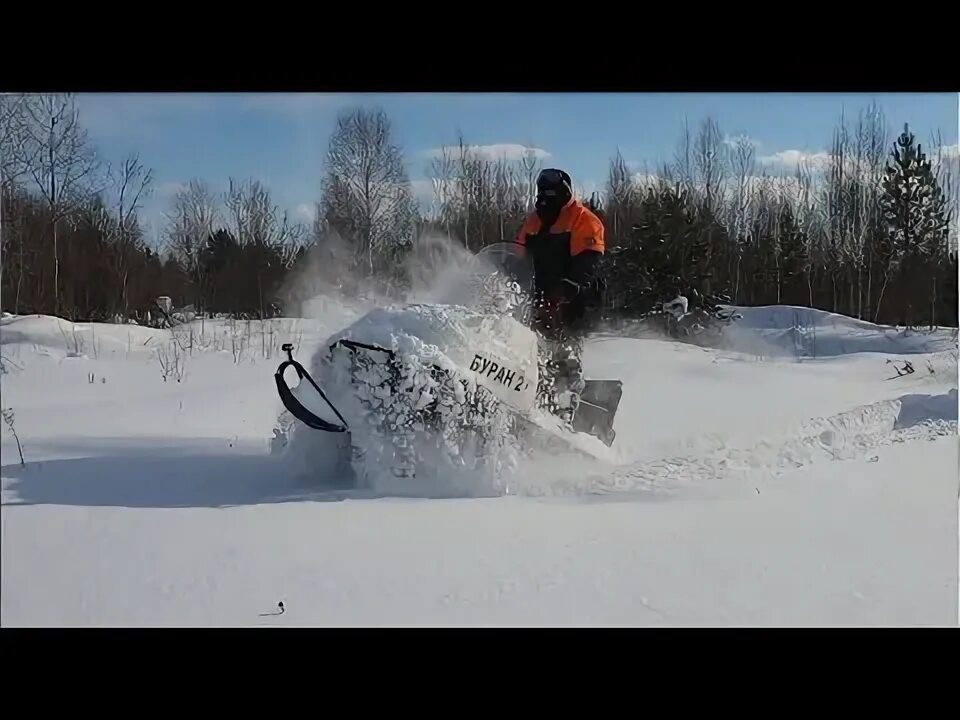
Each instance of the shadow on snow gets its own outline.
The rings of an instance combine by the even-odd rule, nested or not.
[[[100,456],[62,459],[4,465],[2,469],[4,479],[4,506],[29,505],[54,505],[147,508],[221,508],[283,502],[322,501],[384,497],[371,492],[357,490],[333,479],[296,477],[280,458],[264,454],[197,447],[186,440],[183,444],[158,446],[154,443],[141,445],[112,441],[96,441]]]

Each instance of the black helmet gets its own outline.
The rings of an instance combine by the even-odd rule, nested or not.
[[[544,225],[551,226],[555,222],[564,206],[569,202],[573,195],[571,180],[569,174],[559,169],[548,168],[541,171],[537,180],[537,195],[535,205],[537,214]]]
[[[567,194],[572,195],[572,183],[570,175],[566,172],[562,170],[553,168],[548,168],[541,171],[537,180],[537,185],[538,193],[545,196],[550,197],[562,194]]]

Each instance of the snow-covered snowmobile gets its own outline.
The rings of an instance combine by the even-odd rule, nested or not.
[[[562,447],[601,456],[614,440],[613,420],[622,394],[620,380],[589,380],[568,384],[551,341],[531,329],[534,270],[518,244],[497,242],[473,256],[468,270],[451,283],[444,301],[390,306],[373,310],[331,338],[315,356],[309,372],[294,358],[290,345],[283,346],[288,355],[275,372],[277,390],[286,411],[308,429],[332,434],[339,467],[351,471],[355,484],[368,485],[386,473],[405,482],[431,474],[443,476],[454,468],[482,469],[495,477],[529,447]],[[317,451],[317,432],[310,437],[288,417],[284,434],[296,433],[291,443],[309,451],[331,453],[331,443]],[[292,367],[301,382],[292,388],[285,376]]]

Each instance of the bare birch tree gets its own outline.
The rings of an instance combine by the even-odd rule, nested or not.
[[[340,114],[329,144],[322,205],[329,227],[354,244],[357,265],[363,267],[366,276],[371,277],[381,270],[396,263],[402,254],[412,246],[414,219],[414,202],[401,151],[392,141],[390,120],[382,110],[368,110],[360,108]]]
[[[534,207],[537,193],[536,180],[542,166],[541,161],[537,158],[536,153],[531,147],[525,153],[520,162],[520,167],[525,184],[524,189],[524,212],[530,212]]]
[[[118,309],[126,318],[129,309],[128,282],[132,265],[139,256],[137,214],[142,207],[141,202],[152,190],[153,170],[143,166],[137,153],[131,153],[119,167],[108,169],[108,189],[114,196],[113,201],[109,207],[99,206],[92,221],[106,241],[112,245],[112,267],[119,288]]]
[[[681,184],[691,194],[696,190],[695,177],[695,165],[693,143],[688,122],[685,117],[680,139],[674,155],[674,161],[671,168],[675,181]]]
[[[824,226],[826,232],[825,263],[830,268],[829,272],[831,284],[831,311],[839,313],[838,281],[844,270],[844,266],[852,257],[849,241],[850,235],[849,171],[851,139],[842,113],[839,123],[834,132],[823,190],[824,198],[823,206]]]
[[[0,95],[0,192],[12,194],[18,181],[26,173],[25,154],[22,149],[25,140],[24,95]],[[18,264],[19,273],[14,308],[18,310],[20,288],[22,284],[24,265],[22,261],[23,253],[23,239],[20,218],[4,217],[0,208],[0,285],[2,285],[2,276],[7,257],[11,251],[9,242],[16,237],[21,260]]]
[[[471,242],[474,233],[471,233],[471,229],[476,227],[477,209],[479,204],[477,182],[477,160],[475,154],[467,145],[461,135],[458,141],[459,154],[457,160],[457,195],[459,203],[460,219],[463,224],[463,241],[466,248],[470,251],[474,246],[479,247],[479,243]]]
[[[633,221],[639,193],[622,153],[618,150],[609,167],[606,191],[608,202],[608,209],[607,213],[610,235],[614,243],[622,242],[630,234],[630,225]]]
[[[935,178],[943,191],[949,216],[956,219],[960,210],[960,156],[955,145],[950,148],[945,147],[941,131],[937,131],[931,139],[930,147],[936,149],[931,158],[935,171]],[[958,252],[958,226],[956,222],[951,222],[947,248],[948,254]]]
[[[245,270],[256,277],[257,303],[261,320],[265,317],[264,292],[265,276],[278,276],[290,268],[306,236],[306,228],[300,223],[291,222],[286,211],[282,210],[272,199],[269,189],[258,180],[249,180],[242,183],[230,177],[229,186],[224,198],[231,220],[231,231],[241,249],[251,249],[256,251],[247,255],[256,266]]]
[[[242,183],[230,177],[228,190],[225,194],[225,204],[230,213],[233,224],[231,228],[239,245],[257,244],[271,249],[279,254],[285,264],[290,262],[301,245],[306,234],[306,229],[302,223],[291,221],[287,212],[282,210],[273,200],[270,190],[260,181],[249,180]]]
[[[27,173],[26,134],[26,95],[0,95],[0,185],[7,187],[17,182]]]
[[[430,165],[429,172],[431,178],[435,202],[434,211],[435,215],[443,225],[447,236],[452,237],[451,224],[456,211],[453,205],[455,198],[455,189],[454,185],[455,173],[455,163],[449,148],[444,147],[439,150],[439,155],[433,159]]]
[[[734,272],[735,276],[734,293],[734,301],[738,301],[739,295],[741,264],[743,252],[743,243],[749,239],[751,223],[751,207],[755,189],[755,146],[748,138],[737,138],[730,156],[735,185],[733,191],[730,212],[727,213],[732,226],[732,239],[734,255]],[[704,146],[709,141],[705,137]],[[713,169],[713,176],[718,175]]]
[[[717,212],[724,196],[727,165],[726,158],[726,148],[717,122],[712,118],[707,118],[703,122],[697,136],[694,147],[694,163],[696,171],[696,184],[700,188],[705,205],[711,212]]]
[[[22,143],[19,144],[20,162],[47,205],[49,216],[49,227],[54,259],[54,312],[58,314],[60,307],[59,277],[60,257],[57,235],[57,225],[72,209],[77,208],[101,188],[93,186],[94,175],[101,166],[88,141],[87,131],[79,124],[79,113],[73,97],[68,94],[27,95],[23,102],[24,119]]]
[[[205,306],[205,279],[203,254],[219,222],[219,210],[216,198],[205,182],[195,179],[190,182],[188,187],[178,192],[174,199],[172,212],[167,215],[168,225],[167,230],[168,244],[195,286],[197,311],[202,312]]]
[[[854,164],[851,194],[852,210],[855,216],[851,224],[853,232],[851,242],[856,274],[856,303],[851,297],[851,313],[855,307],[856,316],[862,319],[871,306],[872,298],[873,272],[877,250],[880,214],[879,205],[879,188],[884,166],[888,132],[882,111],[876,103],[872,103],[865,111],[861,111],[854,135]],[[864,288],[864,274],[866,274],[866,288]]]

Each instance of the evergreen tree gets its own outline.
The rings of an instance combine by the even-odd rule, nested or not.
[[[780,293],[779,302],[792,305],[803,305],[807,303],[808,290],[806,282],[806,277],[809,270],[810,259],[806,234],[800,226],[789,203],[784,203],[780,210],[778,222],[779,230],[780,269],[779,273]]]
[[[906,124],[891,153],[893,160],[887,162],[882,182],[882,192],[880,203],[889,247],[888,251],[893,265],[905,257],[937,254],[946,247],[949,227],[949,217],[945,198],[929,161]]]
[[[729,243],[727,231],[706,205],[695,202],[686,188],[664,186],[657,190],[649,187],[639,205],[638,218],[630,235],[607,261],[605,273],[612,309],[631,317],[643,317],[655,311],[660,303],[671,301],[680,293],[687,297],[690,309],[699,308],[712,312],[717,302],[727,302],[728,282],[715,274],[714,260],[719,250]]]
[[[931,280],[928,267],[946,255],[949,230],[949,216],[945,197],[938,183],[930,162],[905,123],[904,131],[897,140],[885,169],[880,200],[885,242],[882,254],[885,267],[884,280],[879,303],[890,279],[897,275],[897,296],[908,295]],[[901,322],[910,325],[917,319],[913,316],[920,308],[913,302],[902,298],[899,303],[902,307]]]

